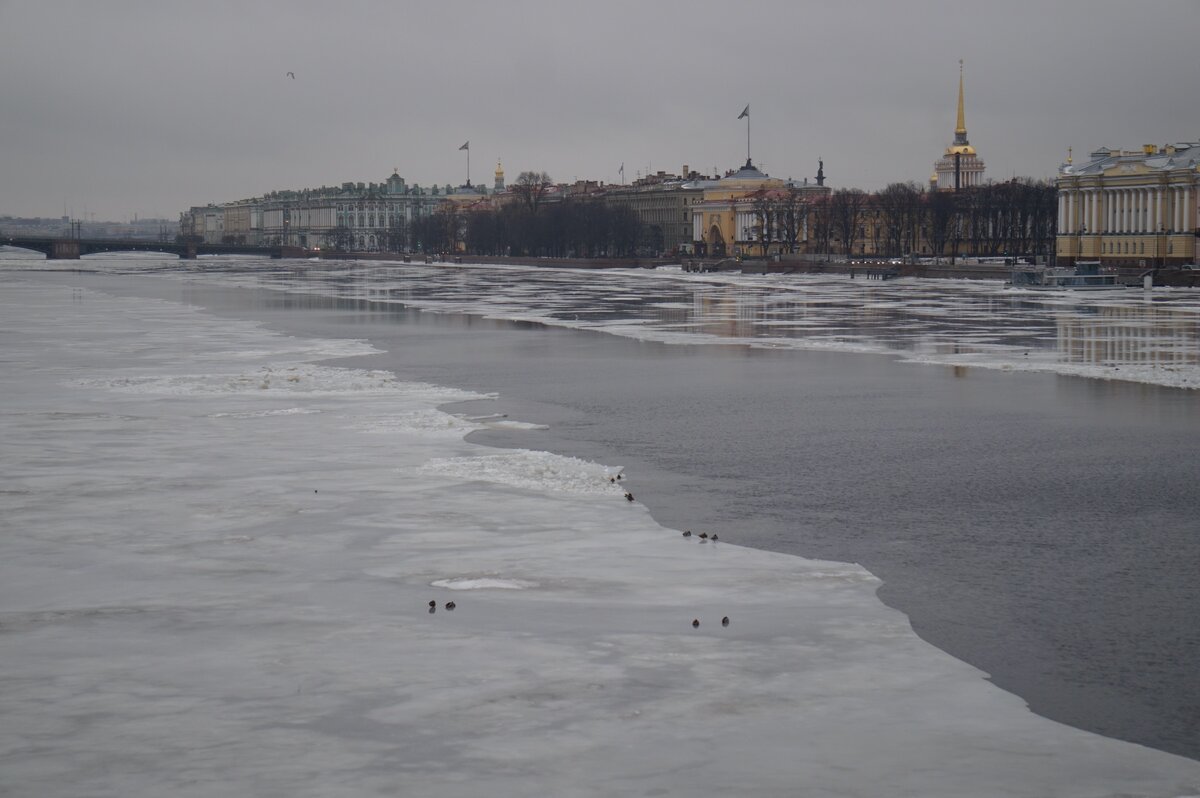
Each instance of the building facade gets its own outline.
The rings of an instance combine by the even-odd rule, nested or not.
[[[449,187],[425,189],[417,185],[409,185],[396,172],[382,183],[345,183],[337,187],[272,192],[261,197],[214,205],[192,207],[180,217],[180,235],[210,243],[280,244],[308,248],[328,248],[357,251],[403,250],[411,246],[411,234],[415,222],[432,214],[454,190]]]
[[[1116,267],[1166,268],[1196,263],[1196,238],[1200,233],[1200,218],[1197,211],[1197,196],[1200,185],[1200,141],[1163,145],[1145,145],[1139,150],[1125,151],[1102,148],[1091,153],[1086,163],[1075,165],[1070,157],[1060,169],[1056,182],[1058,189],[1058,220],[1056,251],[1059,261],[1067,265],[1078,260],[1097,261]]]
[[[757,168],[748,158],[743,167],[703,186],[703,198],[693,205],[693,240],[696,253],[710,257],[724,257],[750,254],[750,248],[754,241],[755,224],[748,216],[746,204],[738,202],[754,192],[784,188],[785,180],[772,178]]]
[[[746,256],[778,253],[792,249],[806,250],[809,239],[809,213],[813,204],[831,191],[823,185],[772,178],[748,161],[742,168],[719,179],[703,181],[703,197],[692,204],[692,239],[696,254],[712,257]],[[822,163],[821,184],[824,179]]]
[[[685,164],[681,176],[662,172],[642,178],[627,186],[605,186],[604,203],[617,207],[627,207],[634,211],[644,226],[649,247],[658,254],[689,253],[693,251],[693,207],[703,199],[705,186],[713,181],[689,170]]]
[[[210,244],[218,244],[223,242],[225,231],[225,210],[223,206],[214,205],[194,206],[180,216],[180,235],[189,240]]]

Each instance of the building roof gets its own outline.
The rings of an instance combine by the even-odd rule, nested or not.
[[[717,182],[724,183],[728,181],[746,180],[761,181],[768,179],[768,175],[764,173],[752,164],[752,162],[748,159],[745,165],[735,172],[722,178]]]
[[[1138,164],[1147,170],[1168,171],[1194,169],[1200,166],[1200,142],[1182,142],[1163,146],[1153,145],[1145,145],[1141,150],[1123,151],[1102,147],[1090,153],[1090,160],[1082,164],[1065,163],[1060,168],[1060,175],[1092,175],[1105,173],[1118,166]]]

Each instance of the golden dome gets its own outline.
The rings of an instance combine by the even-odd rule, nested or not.
[[[953,145],[946,148],[946,156],[952,156],[956,154],[969,155],[976,155],[976,150],[971,145],[966,144],[962,145]]]
[[[495,172],[495,177],[499,178],[504,176],[504,171],[499,160],[498,159],[497,166]]]

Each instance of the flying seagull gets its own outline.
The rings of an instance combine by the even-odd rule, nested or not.
[[[295,78],[294,72],[289,71],[289,72],[286,73],[288,76],[294,80]]]

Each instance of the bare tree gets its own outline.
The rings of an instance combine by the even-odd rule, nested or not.
[[[844,188],[836,190],[830,197],[830,211],[832,224],[835,232],[840,236],[846,257],[850,258],[860,225],[866,200],[866,195],[862,190],[854,188]]]
[[[520,173],[512,187],[512,191],[520,198],[529,212],[536,214],[547,192],[552,184],[550,176],[545,172],[525,171]]]
[[[956,194],[948,191],[933,191],[928,196],[928,229],[926,237],[929,243],[934,256],[940,258],[945,254],[946,244],[951,238],[952,232],[957,226]]]
[[[827,256],[831,253],[832,248],[833,228],[832,199],[831,195],[824,195],[813,203],[811,216],[813,225],[812,238],[816,241],[819,251]]]
[[[777,222],[777,234],[789,254],[795,252],[799,241],[806,237],[810,202],[810,198],[794,186],[790,186],[775,199],[775,215]]]
[[[884,228],[882,234],[885,244],[885,254],[892,256],[899,256],[911,252],[917,233],[915,229],[917,222],[915,210],[919,204],[921,189],[914,182],[889,184],[876,196]]]
[[[758,236],[762,257],[766,257],[769,245],[774,235],[774,218],[776,207],[776,201],[769,191],[760,191],[753,201],[753,210],[755,217],[755,231]]]
[[[404,248],[407,240],[407,230],[403,216],[394,216],[386,228],[381,231],[379,236],[380,248],[385,251],[392,252],[398,252]]]
[[[352,235],[350,229],[343,223],[327,231],[325,235],[327,245],[336,251],[345,251],[351,248],[352,242]]]

